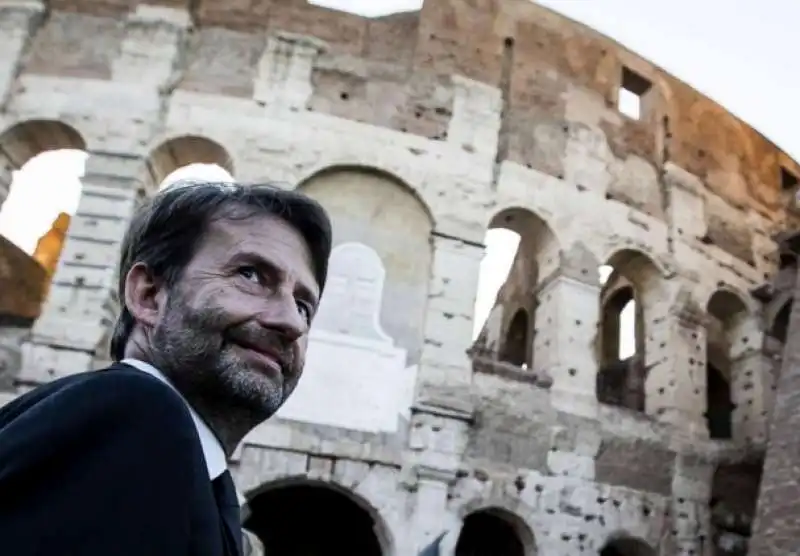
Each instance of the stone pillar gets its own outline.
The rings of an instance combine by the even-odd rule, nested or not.
[[[470,390],[472,375],[471,363],[467,354],[472,342],[473,317],[480,263],[484,253],[484,246],[434,232],[432,236],[433,250],[432,270],[424,329],[424,342],[421,352],[416,397],[420,403],[453,408],[469,413]]]
[[[455,482],[468,440],[469,430],[472,424],[472,416],[466,413],[427,405],[416,405],[412,410],[409,432],[409,449],[406,454],[407,459],[404,463],[408,477],[407,487],[416,493],[416,506],[409,528],[415,534],[409,535],[408,544],[403,551],[398,549],[397,554],[415,554],[440,534],[457,530],[460,524],[457,516],[449,514],[447,509],[449,489]]]
[[[440,534],[458,529],[458,519],[448,512],[448,494],[451,486],[455,480],[455,474],[444,473],[437,470],[418,468],[416,472],[416,481],[413,487],[415,491],[415,507],[408,530],[414,532],[401,542],[405,544],[403,552],[398,549],[398,553],[409,554],[416,554],[435,539]]]
[[[767,430],[774,405],[774,400],[777,384],[781,369],[785,347],[784,343],[777,339],[769,335],[765,335],[762,350],[763,357],[766,362],[763,372],[762,381],[764,385],[763,390],[763,402]]]
[[[452,80],[454,88],[453,114],[448,125],[447,141],[478,154],[494,157],[497,153],[501,124],[502,96],[500,90],[496,87],[475,81],[459,75],[453,75]]]
[[[81,199],[72,221],[42,314],[34,325],[29,343],[23,345],[21,371],[17,381],[24,387],[37,385],[65,375],[90,370],[95,353],[108,348],[103,344],[109,327],[115,320],[117,267],[121,240],[133,214],[139,198],[137,177],[144,167],[141,158],[122,154],[94,152],[88,157]]]
[[[268,37],[265,49],[258,63],[254,84],[253,98],[258,103],[283,110],[304,110],[313,93],[311,75],[316,59],[325,49],[324,43],[316,38],[282,32]]]
[[[665,554],[673,554],[683,556],[704,556],[710,553],[712,530],[709,508],[714,469],[712,465],[693,456],[680,454],[676,457],[669,511],[668,535],[665,539],[665,545],[661,547]]]
[[[399,554],[415,554],[442,532],[457,529],[458,519],[447,513],[448,490],[455,479],[466,448],[473,410],[471,400],[472,367],[467,352],[472,343],[473,318],[480,263],[484,253],[484,246],[434,232],[432,236],[433,256],[427,311],[424,327],[424,342],[420,359],[415,404],[412,408],[406,466],[412,476],[412,488],[416,489],[417,508],[409,528],[415,534],[409,535],[408,544]]]
[[[6,105],[19,69],[19,64],[32,31],[43,16],[45,9],[45,3],[40,0],[0,0],[0,51],[2,55],[0,59],[0,108]],[[0,199],[6,197],[0,190]]]
[[[732,420],[733,438],[738,441],[759,443],[766,440],[766,424],[763,389],[771,387],[768,375],[769,363],[762,350],[764,343],[760,320],[756,315],[745,312],[728,324],[727,336],[728,348],[731,401],[733,405]]]
[[[768,408],[772,398],[772,389],[771,370],[772,362],[768,355],[757,349],[750,349],[739,355],[731,363],[731,393],[734,406],[732,419],[733,431],[733,439],[740,443],[764,445],[766,441]]]
[[[678,302],[661,319],[645,314],[646,324],[645,365],[647,369],[646,390],[646,412],[659,420],[673,425],[693,436],[708,437],[704,415],[706,404],[705,390],[706,378],[706,338],[705,319],[699,311],[689,311]]]
[[[176,71],[187,29],[192,26],[191,17],[187,10],[144,4],[138,4],[126,21],[126,33],[119,55],[112,63],[112,79],[116,82],[131,82],[139,86],[148,86],[159,88],[164,92],[174,87],[179,77]]]
[[[596,388],[598,368],[594,347],[598,329],[600,288],[596,278],[596,272],[583,277],[561,270],[543,282],[537,296],[538,303],[535,316],[535,337],[533,343],[533,371],[540,376],[549,376],[552,380],[550,391],[553,406],[570,413],[591,417],[595,415],[598,407]]]

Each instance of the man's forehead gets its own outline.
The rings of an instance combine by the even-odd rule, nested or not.
[[[227,246],[238,244],[246,240],[271,242],[292,241],[305,245],[303,238],[289,223],[271,214],[262,214],[238,218],[221,217],[213,219],[210,223],[208,230],[208,239]]]
[[[313,263],[311,254],[305,239],[291,224],[274,215],[257,215],[246,218],[219,218],[212,221],[207,232],[206,243],[211,250],[215,251],[214,258],[230,259],[245,252],[249,255],[262,257],[274,265],[281,266],[285,270],[302,273],[309,286],[317,282],[312,271]],[[297,261],[302,261],[304,269],[297,268]]]
[[[260,230],[267,226],[268,217],[255,216],[254,217],[237,219],[217,217],[211,220],[208,227],[207,234],[207,239],[212,242],[224,244],[237,243],[252,233]]]

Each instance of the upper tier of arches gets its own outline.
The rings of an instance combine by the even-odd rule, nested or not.
[[[323,53],[329,64],[311,69],[312,94],[306,108],[440,140],[448,140],[455,108],[456,87],[446,79],[457,74],[500,90],[505,103],[498,156],[555,176],[565,174],[564,164],[541,152],[541,140],[561,145],[586,132],[587,125],[605,136],[610,150],[626,169],[637,165],[638,158],[658,168],[668,161],[703,179],[708,188],[734,206],[749,205],[760,213],[774,213],[787,203],[787,189],[797,188],[800,166],[752,128],[708,98],[611,39],[527,0],[476,3],[468,0],[425,1],[420,11],[369,19],[300,1],[257,0],[244,11],[223,6],[212,0],[168,2],[169,7],[124,0],[52,0],[37,26],[21,69],[25,73],[113,79],[117,59],[98,52],[97,43],[108,44],[103,53],[124,51],[118,20],[128,19],[133,25],[166,24],[181,33],[188,26],[196,26],[192,41],[181,39],[175,46],[181,54],[170,90],[191,90],[252,99],[255,94],[252,76],[258,73],[266,45],[254,36],[285,34],[310,37],[308,52]],[[655,190],[634,202],[647,212],[663,216]],[[336,61],[360,57],[367,70],[347,70]],[[631,201],[627,187],[611,193],[615,198]],[[80,15],[94,16],[84,23],[91,32],[81,32]],[[636,108],[632,113],[619,101],[632,98]],[[593,117],[583,118],[578,114],[588,106]],[[248,55],[227,56],[237,50]],[[65,26],[73,28],[71,33],[60,32]]]

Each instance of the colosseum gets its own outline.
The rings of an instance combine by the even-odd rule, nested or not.
[[[107,332],[116,312],[115,267],[122,234],[137,204],[185,165],[216,165],[240,182],[272,181],[301,189],[328,207],[335,225],[335,246],[328,289],[310,336],[309,359],[302,385],[276,417],[250,433],[229,462],[243,497],[243,524],[272,554],[412,556],[438,538],[441,555],[558,556],[785,556],[798,553],[800,513],[787,504],[797,499],[797,406],[799,349],[782,350],[790,330],[796,264],[800,165],[725,109],[616,42],[527,0],[426,0],[420,10],[367,19],[294,0],[0,0],[0,202],[12,194],[17,171],[39,154],[64,148],[84,151],[86,159],[77,211],[59,217],[31,254],[0,237],[0,390],[5,401],[48,380],[107,364]],[[510,249],[509,264],[480,319],[475,304],[489,233]]]

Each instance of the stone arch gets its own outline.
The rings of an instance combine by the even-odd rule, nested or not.
[[[520,367],[527,366],[529,361],[530,343],[528,340],[530,329],[530,325],[527,311],[523,307],[516,311],[510,321],[501,345],[500,359],[513,365]]]
[[[146,191],[154,192],[164,185],[168,184],[178,177],[175,173],[180,170],[187,169],[180,174],[180,179],[191,179],[197,176],[212,175],[211,179],[232,179],[235,170],[233,160],[228,151],[220,144],[208,138],[196,135],[184,135],[165,140],[152,150],[147,160]]]
[[[600,316],[597,351],[600,364],[597,379],[597,398],[602,403],[623,407],[637,411],[644,411],[646,406],[646,375],[648,348],[647,335],[648,324],[654,320],[657,303],[664,300],[661,286],[662,272],[653,260],[641,251],[625,248],[611,254],[604,266],[611,270],[600,293]],[[632,327],[622,329],[623,311],[632,311]],[[620,356],[622,345],[631,346],[633,353],[624,357]]]
[[[385,287],[380,313],[380,324],[397,345],[407,351],[409,365],[418,362],[422,347],[424,324],[432,262],[431,237],[435,224],[428,208],[408,185],[382,170],[362,167],[341,166],[317,172],[296,187],[321,203],[330,215],[333,225],[335,247],[347,243],[360,243],[374,250],[380,258],[385,269]]]
[[[293,477],[269,482],[247,493],[249,514],[242,525],[259,538],[264,545],[265,554],[284,554],[288,556],[322,556],[335,552],[373,556],[394,556],[395,544],[389,528],[377,509],[361,496],[337,483],[298,477]],[[330,516],[349,523],[346,528],[338,528]]]
[[[532,531],[522,518],[506,509],[495,506],[488,506],[470,511],[462,519],[462,525],[455,545],[454,556],[534,556],[538,553],[535,537]]]
[[[793,304],[793,299],[791,295],[787,295],[784,301],[779,304],[779,308],[769,322],[767,335],[776,340],[783,346],[786,342],[788,333],[789,321]]]
[[[81,192],[80,178],[85,158],[86,142],[83,136],[69,124],[56,120],[35,119],[16,123],[0,134],[0,229],[6,240],[0,246],[0,259],[16,260],[13,282],[0,279],[1,313],[18,312],[24,308],[24,314],[0,314],[5,317],[24,317],[26,321],[37,317],[48,292],[50,281],[60,258],[72,214],[77,207]],[[69,171],[74,167],[76,174],[71,176],[56,172],[54,178],[63,181],[55,184],[36,176],[36,180],[25,179],[26,173],[37,166],[41,169],[53,155],[57,157],[60,171]],[[47,195],[48,191],[33,191],[29,187],[44,187],[64,195]],[[73,189],[66,195],[65,188],[70,180]],[[49,201],[54,197],[60,199],[56,204]]]
[[[639,538],[625,535],[614,536],[607,541],[599,551],[598,556],[656,556],[656,551],[653,547],[643,540]]]
[[[669,258],[658,254],[647,244],[633,241],[627,238],[615,238],[608,242],[598,250],[598,260],[603,261],[607,264],[614,262],[618,263],[640,254],[657,272],[663,278],[669,278],[674,272],[674,262]]]
[[[37,119],[20,122],[8,128],[0,134],[0,207],[10,191],[14,171],[20,170],[25,164],[38,155],[48,151],[61,150],[86,150],[86,142],[83,137],[74,127],[61,121]]]
[[[719,283],[711,290],[706,292],[705,305],[706,309],[713,306],[715,314],[719,315],[723,314],[728,315],[732,311],[731,307],[735,305],[737,308],[732,312],[739,313],[741,308],[748,313],[756,313],[763,307],[758,303],[754,301],[752,297],[740,289],[729,284]]]
[[[400,185],[421,204],[433,225],[433,229],[439,229],[442,223],[438,220],[440,211],[434,210],[441,199],[419,179],[419,172],[415,171],[413,165],[403,163],[402,158],[388,159],[380,149],[373,149],[360,152],[355,156],[351,156],[341,153],[337,153],[330,156],[324,156],[313,164],[302,168],[293,173],[297,184],[305,184],[320,177],[341,172],[364,172],[383,177]]]
[[[706,332],[706,420],[710,437],[717,439],[731,439],[733,434],[734,384],[736,368],[736,358],[741,350],[740,344],[745,334],[746,321],[749,316],[747,304],[740,296],[727,289],[719,289],[710,296],[706,308],[708,318]]]
[[[503,332],[508,330],[519,309],[525,310],[528,317],[526,356],[525,362],[529,368],[534,365],[535,349],[536,312],[540,287],[546,278],[556,272],[560,264],[560,248],[558,240],[550,225],[536,213],[524,208],[514,207],[501,210],[491,219],[487,233],[487,244],[503,250],[503,253],[493,253],[490,248],[481,267],[475,318],[483,321],[474,352],[483,358],[517,366],[516,362],[504,359],[502,349]],[[492,241],[492,234],[502,234],[502,242]]]
[[[395,184],[416,201],[420,209],[424,211],[425,215],[431,223],[432,228],[435,228],[436,220],[430,205],[422,195],[419,189],[411,184],[409,180],[395,172],[384,169],[377,164],[372,165],[366,164],[340,163],[323,166],[316,169],[308,174],[298,182],[298,188],[305,188],[311,183],[316,182],[327,177],[343,173],[366,173],[386,180]]]

